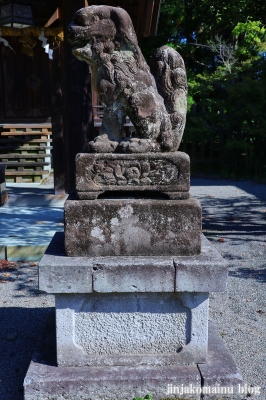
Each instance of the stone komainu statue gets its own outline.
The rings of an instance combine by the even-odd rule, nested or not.
[[[73,53],[78,59],[86,62],[90,65],[92,72],[92,85],[98,94],[104,110],[100,135],[90,144],[93,152],[124,152],[133,153],[174,151],[178,149],[183,133],[185,125],[187,102],[187,87],[186,74],[183,59],[176,51],[171,48],[164,46],[157,50],[151,59],[151,71],[144,58],[138,45],[137,39],[132,22],[126,11],[120,8],[107,6],[92,6],[81,9],[77,12],[68,31],[69,40],[74,46]],[[122,140],[122,129],[127,115],[136,129],[136,139],[128,139]]]

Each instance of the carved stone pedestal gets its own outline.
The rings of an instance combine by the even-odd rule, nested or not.
[[[76,193],[68,199],[65,205],[65,238],[56,235],[40,263],[39,272],[39,288],[45,292],[56,294],[56,342],[58,367],[50,366],[41,367],[33,362],[25,380],[25,400],[32,400],[132,400],[136,396],[152,395],[154,400],[169,398],[190,399],[234,399],[237,394],[216,392],[218,396],[213,397],[213,390],[205,396],[202,391],[206,385],[235,385],[242,380],[236,367],[218,335],[208,328],[208,292],[225,291],[227,272],[226,263],[201,234],[201,208],[199,203],[189,196],[190,176],[189,156],[177,151],[185,128],[187,101],[187,84],[184,60],[176,51],[166,46],[161,47],[153,55],[150,69],[141,53],[130,17],[121,7],[91,6],[78,11],[68,30],[70,42],[74,45],[73,54],[90,65],[93,76],[92,81],[103,106],[103,117],[98,136],[89,143],[92,154],[78,154],[76,160]],[[135,137],[122,138],[123,125],[127,115],[135,127]],[[212,333],[212,339],[208,339],[208,332]]]
[[[175,152],[171,153],[126,154],[98,154],[94,153],[90,154],[78,154],[76,158],[76,187],[78,199],[94,199],[105,192],[108,196],[116,194],[120,199],[123,195],[125,191],[127,196],[139,194],[152,198],[152,196],[159,197],[161,193],[166,195],[166,198],[177,199],[186,199],[189,197],[190,177],[190,161],[188,155],[182,152]]]
[[[42,369],[32,364],[25,381],[25,400],[91,399],[132,400],[136,396],[152,394],[155,400],[163,398],[197,399],[204,398],[228,399],[226,397],[201,397],[205,381],[219,386],[216,382],[227,382],[229,386],[242,381],[234,363],[230,357],[229,374],[220,355],[216,351],[210,364],[210,346],[214,347],[216,342],[227,353],[216,333],[212,343],[208,338],[208,318],[209,292],[226,291],[227,263],[201,233],[201,207],[198,201],[189,196],[189,158],[183,153],[130,155],[122,154],[82,154],[77,156],[76,176],[77,180],[76,194],[65,202],[65,232],[56,234],[39,265],[39,289],[54,294],[56,302],[56,356],[58,367],[44,369],[51,378],[35,381],[34,374]],[[211,372],[220,368],[226,370],[216,377]],[[182,392],[183,385],[191,386],[190,391]]]
[[[200,399],[240,399],[237,391],[238,385],[242,383],[242,378],[233,360],[214,327],[208,325],[208,301],[209,291],[224,291],[226,286],[227,264],[203,235],[201,253],[193,256],[135,257],[68,257],[65,253],[62,234],[57,232],[39,266],[39,288],[48,293],[54,293],[56,298],[56,358],[54,342],[55,330],[49,325],[43,335],[24,382],[26,400],[77,400],[105,398],[109,400],[132,400],[136,396],[153,395],[153,399],[172,398],[199,400]],[[214,395],[209,390],[219,391],[221,385],[231,392]]]
[[[60,366],[119,366],[123,365],[132,366],[144,365],[160,366],[207,362],[208,301],[209,291],[218,291],[225,290],[227,271],[227,264],[202,236],[202,252],[197,256],[171,257],[70,257],[57,255],[60,248],[63,254],[63,237],[58,233],[52,241],[40,263],[39,272],[39,286],[41,290],[56,295],[57,359]],[[206,283],[205,274],[210,277]]]
[[[200,253],[201,217],[201,207],[198,201],[189,197],[189,158],[185,153],[175,152],[176,153],[136,154],[79,154],[76,159],[76,183],[77,195],[76,200],[67,200],[65,206],[65,248],[67,256],[140,256],[191,255]],[[91,199],[98,197],[100,192],[102,197],[95,200]]]

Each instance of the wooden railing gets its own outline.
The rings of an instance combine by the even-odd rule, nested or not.
[[[5,125],[1,127],[0,136],[0,165],[6,165],[6,170],[5,174],[6,178],[6,182],[39,182],[50,172],[52,163],[51,147],[52,141],[52,135],[51,124],[34,125],[32,124],[19,125]]]

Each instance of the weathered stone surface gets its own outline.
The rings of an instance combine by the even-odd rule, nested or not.
[[[63,232],[56,232],[39,264],[39,290],[49,293],[88,293],[92,292],[92,284],[93,260],[92,258],[77,257],[73,258],[66,257],[64,243],[64,236]]]
[[[48,293],[89,293],[93,292],[106,293],[120,292],[124,293],[133,292],[195,292],[222,291],[226,290],[227,268],[227,262],[223,260],[207,239],[202,235],[201,255],[197,256],[161,257],[115,257],[67,257],[65,253],[63,233],[56,233],[39,265],[39,289]]]
[[[137,189],[136,192],[133,188],[132,192],[128,191],[130,190],[120,192],[119,189],[116,191],[106,191],[108,192],[103,191],[81,192],[76,192],[74,200],[95,200],[99,198],[104,199],[116,199],[118,198],[123,199],[127,198],[142,199],[151,199],[170,200],[168,199],[175,200],[185,200],[189,198],[189,192],[174,192],[166,190],[160,190],[160,192],[156,192],[156,190],[152,191],[141,190]]]
[[[106,260],[106,256],[105,258],[95,258],[93,270],[93,291],[101,293],[124,292],[175,292],[175,269],[173,264],[173,260],[169,257],[111,257]]]
[[[168,365],[206,362],[207,351],[208,309],[208,293],[185,293],[181,294],[145,293],[135,293],[98,294],[97,293],[85,295],[56,294],[57,360],[60,366],[71,366],[138,365]]]
[[[186,121],[187,103],[187,80],[184,62],[180,54],[168,46],[163,46],[155,51],[149,63],[151,68],[151,71],[155,79],[159,94],[163,97],[166,108],[170,116],[173,131],[178,139],[178,147],[180,143],[183,135]],[[169,68],[165,67],[167,66],[172,66]]]
[[[78,154],[76,158],[76,188],[79,198],[86,199],[86,192],[97,192],[102,193],[106,191],[129,191],[127,192],[137,191],[162,192],[170,192],[188,199],[190,184],[190,161],[187,154],[180,152],[173,153],[147,154],[103,154]]]
[[[160,89],[160,95],[154,79],[138,45],[137,39],[132,22],[126,11],[121,8],[106,6],[92,6],[78,10],[68,30],[68,39],[74,45],[73,53],[79,60],[87,62],[91,66],[93,87],[97,92],[104,109],[102,124],[100,130],[100,136],[90,143],[93,152],[102,153],[111,152],[142,153],[162,151],[176,151],[181,140],[185,124],[187,93],[187,88],[185,67],[182,58],[175,50],[164,47],[161,51],[156,53],[153,65]],[[135,127],[137,135],[136,139],[122,141],[122,131],[124,120],[128,116]],[[167,109],[161,96],[166,96]]]
[[[202,234],[202,241],[201,254],[189,257],[174,257],[174,263],[176,270],[176,291],[181,291],[194,292],[192,291],[215,292],[226,291],[226,286],[228,270],[228,262],[222,258],[222,257],[211,243]]]
[[[209,335],[208,358],[208,362],[205,364],[199,364],[199,370],[203,380],[205,395],[203,391],[203,400],[231,400],[244,398],[249,393],[240,393],[240,387],[243,388],[243,379],[238,368],[235,363],[228,349],[227,349],[214,324],[210,323]],[[217,393],[209,394],[209,388],[216,388]]]
[[[151,393],[154,400],[159,400],[165,398],[176,398],[182,400],[200,400],[200,394],[184,395],[167,396],[167,390],[170,385],[185,386],[193,385],[194,388],[200,388],[200,375],[196,365],[157,367],[64,367],[56,367],[32,362],[24,382],[24,400],[85,400],[89,399],[94,400],[102,399],[111,400],[131,400],[135,397],[143,397]]]
[[[65,248],[67,256],[145,256],[184,255],[199,254],[201,247],[201,206],[197,200],[192,198],[185,200],[129,200],[66,200],[65,205]]]
[[[128,366],[74,367],[57,367],[53,359],[55,355],[55,347],[53,340],[55,333],[55,327],[53,326],[46,330],[42,336],[24,381],[24,400],[82,400],[87,399],[96,400],[100,398],[123,400],[127,399],[131,400],[135,397],[143,397],[148,394],[152,394],[154,400],[166,398],[178,398],[184,400],[198,400],[202,398],[206,400],[214,400],[210,395],[202,395],[197,391],[206,392],[209,384],[214,385],[218,383],[222,386],[228,387],[232,386],[236,389],[234,395],[216,397],[215,400],[243,399],[243,395],[237,396],[238,384],[243,385],[241,376],[235,365],[234,361],[212,323],[209,323],[209,341],[208,346],[210,355],[206,364],[165,366],[161,367],[141,366],[136,367]],[[193,388],[195,393],[190,395],[177,393],[177,388]]]
[[[88,258],[83,266],[81,262],[73,265],[69,264],[67,257],[64,257],[59,265],[53,266],[39,265],[39,289],[47,293],[89,293],[93,291],[92,286],[92,280],[93,260]]]

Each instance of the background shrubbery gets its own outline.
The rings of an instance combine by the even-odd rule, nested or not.
[[[222,0],[218,2],[209,0],[164,0],[162,4],[158,33],[155,38],[143,39],[141,46],[147,60],[156,47],[167,44],[176,49],[183,57],[186,64],[189,88],[187,124],[181,149],[191,156],[192,172],[197,173],[202,172],[219,174],[225,177],[233,178],[240,177],[266,180],[266,30],[264,26],[266,11],[266,3],[247,0]]]

